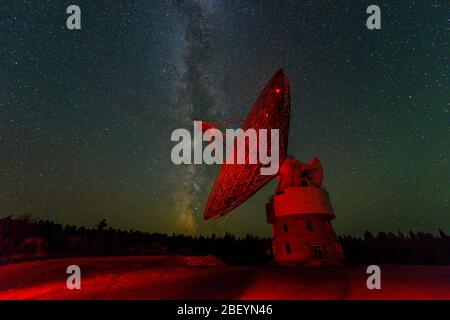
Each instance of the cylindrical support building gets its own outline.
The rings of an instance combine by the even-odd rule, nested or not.
[[[267,221],[272,224],[274,261],[279,264],[287,264],[313,266],[330,265],[339,265],[344,263],[345,259],[342,248],[339,243],[331,223],[335,216],[331,205],[327,191],[320,187],[312,186],[297,186],[285,188],[282,192],[275,195],[266,205]]]

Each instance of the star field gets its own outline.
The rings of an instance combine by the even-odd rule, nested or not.
[[[31,213],[37,217],[69,224],[92,226],[105,217],[113,227],[157,232],[198,234],[225,233],[270,235],[270,226],[265,221],[264,205],[278,182],[272,182],[234,212],[218,220],[203,222],[203,209],[218,168],[206,166],[174,166],[170,159],[172,129],[191,126],[193,117],[210,121],[245,116],[264,85],[278,69],[284,68],[291,81],[292,107],[289,153],[306,163],[314,154],[321,159],[325,169],[325,187],[329,191],[337,218],[334,223],[337,233],[361,234],[365,230],[376,231],[419,230],[435,232],[440,228],[450,232],[449,110],[450,106],[449,19],[450,6],[447,1],[380,1],[382,30],[367,30],[366,25],[368,1],[153,1],[121,1],[75,1],[81,8],[82,30],[67,30],[65,9],[74,1],[14,1],[3,5],[0,16],[0,215]]]

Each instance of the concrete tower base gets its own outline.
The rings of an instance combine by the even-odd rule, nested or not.
[[[332,265],[342,265],[345,261],[345,259],[342,248],[332,227],[331,220],[335,217],[329,200],[328,193],[320,187],[312,186],[302,186],[285,188],[282,193],[276,195],[266,204],[267,221],[272,224],[274,262],[278,264],[291,265],[317,266]]]

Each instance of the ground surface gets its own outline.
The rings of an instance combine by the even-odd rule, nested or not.
[[[209,260],[201,261],[187,257],[109,257],[107,258],[87,258],[57,259],[6,265],[0,267],[0,299],[450,299],[450,266],[401,266],[387,265],[381,266],[382,276],[382,290],[367,290],[365,267],[351,267],[312,269],[285,267],[226,267]],[[79,265],[82,271],[82,290],[67,290],[66,285],[66,267],[73,264]]]

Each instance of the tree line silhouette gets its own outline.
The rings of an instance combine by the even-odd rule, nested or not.
[[[106,220],[101,220],[95,228],[89,228],[58,224],[52,221],[35,219],[30,214],[17,217],[9,216],[0,219],[0,264],[35,259],[58,257],[91,256],[137,255],[216,255],[229,264],[263,264],[271,261],[271,239],[258,237],[250,234],[242,238],[238,238],[228,232],[220,238],[214,234],[209,237],[141,232],[132,230],[126,231],[109,227]],[[450,237],[440,230],[438,235],[420,232],[414,233],[410,231],[408,235],[380,232],[375,236],[366,231],[362,237],[357,237],[345,235],[338,238],[344,250],[349,264],[379,264],[383,263],[402,264],[450,264]]]

